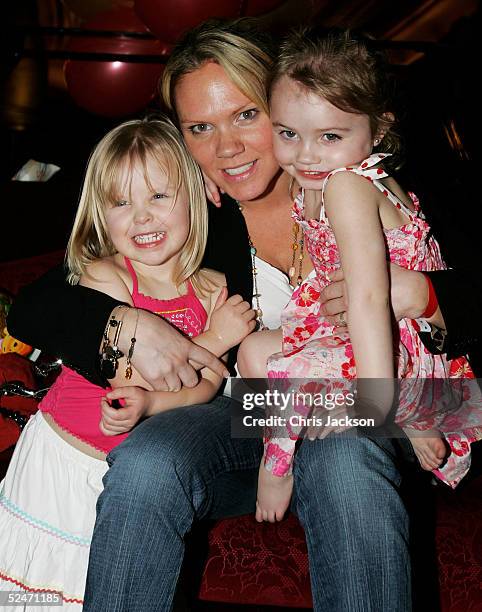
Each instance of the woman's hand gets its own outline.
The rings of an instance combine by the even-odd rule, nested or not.
[[[225,346],[227,350],[232,347],[237,345],[248,335],[255,329],[256,322],[255,320],[256,314],[249,303],[243,299],[240,295],[233,295],[227,299],[227,288],[223,287],[218,297],[212,313],[209,325],[209,332],[215,335]]]
[[[125,355],[129,351],[130,339],[135,335],[136,339],[135,348],[131,361],[133,365],[145,381],[151,385],[154,390],[163,391],[179,389],[183,386],[191,388],[198,384],[199,378],[196,370],[206,367],[219,376],[226,378],[230,375],[224,363],[206,348],[196,345],[184,336],[173,326],[157,315],[138,308],[137,331],[135,325],[137,314],[133,309],[125,314],[123,328],[119,344],[120,349]]]
[[[206,195],[208,200],[213,203],[216,207],[221,208],[221,202],[220,191],[218,187],[215,182],[210,179],[203,171],[202,173],[204,181]]]
[[[427,305],[428,299],[428,291],[427,284],[423,273],[403,268],[394,264],[390,264],[389,272],[390,276],[391,305],[397,321],[406,318],[415,319],[421,317]],[[345,315],[347,308],[347,291],[344,279],[343,271],[341,268],[330,274],[331,283],[321,292],[320,298],[321,308],[320,312],[327,318],[330,323],[339,327],[341,322],[346,319]]]
[[[133,386],[127,387],[119,387],[107,393],[105,397],[101,399],[101,410],[102,418],[99,425],[100,429],[104,435],[111,436],[116,435],[130,431],[148,411],[149,405],[149,392],[139,387]],[[120,408],[115,408],[110,404],[114,400],[122,400],[122,404]]]

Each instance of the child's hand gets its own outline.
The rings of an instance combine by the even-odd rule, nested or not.
[[[250,333],[254,330],[256,324],[255,317],[255,312],[247,301],[243,301],[243,298],[239,295],[233,295],[227,299],[227,289],[223,287],[218,297],[212,313],[209,326],[209,330],[216,335],[218,339],[225,343],[228,349],[238,344]]]
[[[332,433],[341,433],[350,429],[351,425],[341,424],[334,425],[333,423],[335,420],[343,423],[356,415],[353,409],[343,405],[330,410],[320,407],[315,407],[310,415],[312,419],[317,419],[321,422],[319,425],[315,423],[307,427],[304,437],[312,441],[316,439],[323,439],[327,437]]]
[[[139,387],[133,386],[127,387],[119,387],[109,392],[101,401],[101,408],[102,418],[99,426],[101,431],[106,435],[111,436],[116,435],[130,431],[146,413],[149,405],[149,392]],[[122,400],[122,407],[116,409],[108,402],[114,400]]]
[[[263,464],[261,464],[259,470],[257,498],[255,518],[258,522],[267,521],[272,522],[281,521],[290,503],[293,487],[293,475],[280,476],[276,476],[266,470]]]

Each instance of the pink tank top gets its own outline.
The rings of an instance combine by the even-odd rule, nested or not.
[[[101,418],[100,401],[108,390],[93,384],[76,372],[63,366],[61,372],[46,396],[39,405],[40,411],[50,414],[59,427],[96,449],[107,453],[124,440],[129,433],[112,436],[106,436],[98,429]],[[189,337],[195,337],[204,330],[208,316],[202,304],[196,295],[190,281],[187,282],[187,294],[167,300],[156,299],[138,292],[138,279],[130,261],[125,257],[125,263],[133,281],[132,297],[134,306],[154,312],[170,322]]]

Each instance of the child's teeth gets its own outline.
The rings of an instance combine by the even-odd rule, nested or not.
[[[155,232],[155,233],[139,235],[134,236],[134,241],[137,243],[144,244],[157,241],[161,239],[164,235],[164,232]]]

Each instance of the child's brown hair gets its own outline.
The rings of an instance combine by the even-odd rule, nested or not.
[[[385,135],[375,150],[392,154],[391,165],[399,166],[399,158],[401,151],[401,140],[395,129],[395,84],[385,55],[374,40],[350,30],[309,28],[293,31],[282,43],[279,54],[273,69],[270,86],[270,91],[283,76],[293,79],[308,91],[320,96],[345,112],[368,115],[373,135],[380,132]]]

